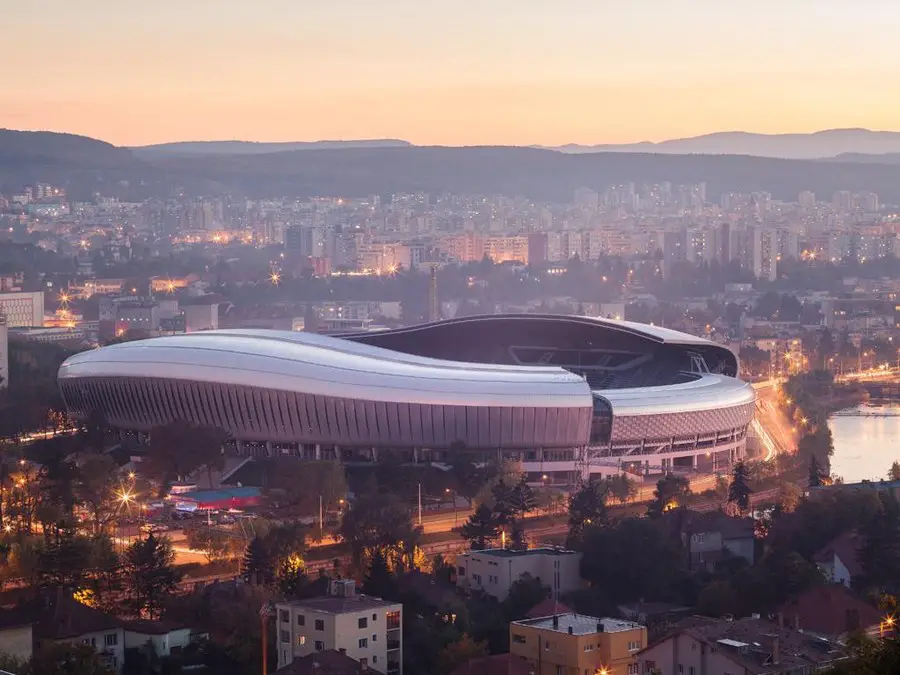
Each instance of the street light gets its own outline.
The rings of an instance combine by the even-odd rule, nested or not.
[[[456,495],[455,491],[449,488],[445,488],[445,492],[451,495],[452,497],[454,513],[454,529],[458,524],[458,514],[456,502]]]

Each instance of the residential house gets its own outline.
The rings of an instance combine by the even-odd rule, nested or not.
[[[876,638],[885,628],[885,616],[883,612],[862,600],[841,584],[836,583],[823,586],[816,586],[781,606],[778,611],[785,623],[796,630],[810,631],[837,641],[844,642],[849,634],[860,630]]]
[[[335,650],[357,661],[365,668],[389,675],[399,675],[402,671],[402,605],[356,593],[354,580],[335,580],[331,582],[329,596],[276,604],[277,648],[279,668],[284,668],[296,659],[327,650]]]
[[[754,617],[732,621],[699,617],[689,617],[674,626],[668,633],[639,653],[640,673],[652,673],[659,675],[780,675],[787,673],[803,675],[828,667],[844,657],[843,645],[818,636],[782,627],[774,623]]]
[[[160,657],[167,657],[173,654],[178,654],[191,643],[192,629],[158,620],[136,620],[124,623],[124,637],[126,649],[139,649],[144,647],[149,643],[153,648],[156,655]]]
[[[837,536],[825,546],[814,554],[813,559],[816,564],[827,580],[849,588],[854,577],[862,576],[863,571],[858,554],[864,542],[862,537],[857,531],[847,531]]]
[[[690,570],[705,569],[711,570],[718,563],[728,557],[742,558],[752,565],[755,559],[755,522],[749,518],[735,518],[718,511],[703,513],[689,511],[680,516],[680,536],[683,544],[688,552]]]
[[[581,553],[561,548],[545,547],[524,550],[494,549],[471,551],[457,556],[457,586],[462,589],[480,591],[501,601],[506,598],[513,583],[526,575],[537,579],[550,588],[550,598],[557,600],[564,594],[580,588],[582,584],[580,570]]]
[[[78,602],[69,595],[60,591],[53,595],[44,595],[23,608],[32,623],[34,650],[38,650],[47,643],[60,642],[82,643],[94,648],[108,667],[120,672],[123,666],[125,645],[123,624],[118,618]]]
[[[633,622],[610,618],[600,618],[570,613],[516,621],[510,623],[510,656],[526,661],[536,675],[580,675],[585,672],[609,675],[637,675],[641,672],[635,655],[647,644],[647,633],[645,627]]]

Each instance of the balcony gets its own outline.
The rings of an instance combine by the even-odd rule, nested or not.
[[[392,639],[387,639],[387,651],[399,650],[401,645],[400,640]]]

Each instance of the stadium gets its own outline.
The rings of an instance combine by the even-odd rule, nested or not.
[[[614,320],[552,315],[493,315],[460,318],[405,328],[332,337],[312,333],[257,330],[218,330],[155,338],[116,345],[77,354],[61,365],[58,381],[69,412],[81,420],[99,412],[112,427],[144,433],[177,419],[222,428],[232,436],[239,452],[253,455],[286,454],[308,459],[332,458],[347,461],[372,461],[385,449],[405,454],[409,461],[444,462],[463,449],[520,462],[532,480],[566,484],[592,473],[647,473],[680,469],[706,472],[723,469],[746,453],[748,428],[754,416],[755,395],[751,386],[737,379],[738,360],[730,350],[707,340],[663,328]]]

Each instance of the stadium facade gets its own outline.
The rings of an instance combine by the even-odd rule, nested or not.
[[[226,429],[243,453],[369,461],[385,449],[405,453],[411,461],[444,461],[463,448],[519,461],[532,478],[560,484],[591,473],[644,472],[681,468],[705,471],[723,469],[746,452],[748,427],[754,415],[755,395],[751,386],[737,379],[738,361],[730,350],[707,340],[662,328],[612,320],[550,315],[493,315],[455,319],[407,328],[334,337],[308,333],[255,330],[217,330],[124,343],[74,355],[60,367],[59,384],[70,414],[83,419],[98,411],[114,427],[142,432],[178,419]]]

